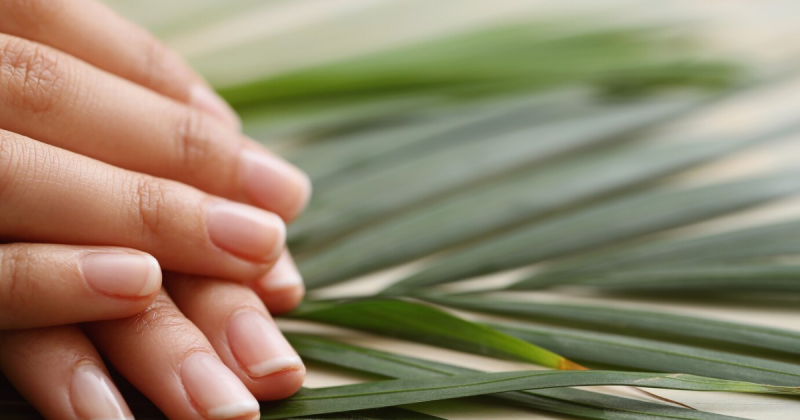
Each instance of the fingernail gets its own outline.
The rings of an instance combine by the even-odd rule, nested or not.
[[[286,235],[284,223],[277,215],[248,206],[231,202],[219,201],[210,203],[207,208],[207,227],[211,241],[217,246],[228,252],[243,258],[262,262],[275,260],[283,249]]]
[[[264,291],[273,291],[293,288],[303,284],[303,279],[292,258],[288,252],[284,251],[279,258],[268,274],[261,278],[258,284]]]
[[[251,199],[261,207],[266,208],[279,214],[287,220],[295,217],[304,209],[309,200],[311,192],[311,183],[305,174],[293,166],[276,156],[243,149],[241,156],[242,177],[246,191]]]
[[[237,130],[241,130],[241,121],[239,117],[226,101],[208,87],[200,84],[196,84],[190,90],[190,105],[201,110],[213,115],[224,122],[230,125]]]
[[[73,408],[78,418],[84,420],[133,420],[133,415],[116,387],[107,376],[103,370],[93,365],[84,364],[77,368],[73,374],[70,387],[70,395]]]
[[[154,257],[144,254],[105,253],[94,253],[83,256],[82,265],[83,275],[90,286],[101,293],[114,296],[133,297],[149,296],[160,289],[162,276],[160,266]]]
[[[260,409],[258,402],[237,377],[218,359],[206,353],[194,353],[183,362],[181,368],[181,376],[185,389],[195,404],[204,415],[211,419],[229,419],[259,413]]]
[[[275,323],[269,321],[262,315],[252,311],[243,311],[234,315],[229,322],[227,330],[229,344],[234,355],[251,377],[263,377],[277,372],[293,370],[304,370],[304,364],[280,331]]]

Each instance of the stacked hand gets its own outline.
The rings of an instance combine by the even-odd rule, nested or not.
[[[130,418],[131,413],[109,376],[101,355],[173,420],[251,418],[259,414],[257,401],[288,397],[301,386],[306,369],[268,314],[291,310],[303,296],[302,280],[284,246],[285,226],[304,208],[311,190],[306,175],[240,134],[236,116],[179,57],[142,30],[92,0],[9,0],[0,2],[0,364],[0,369],[21,393],[48,419],[109,420]]]

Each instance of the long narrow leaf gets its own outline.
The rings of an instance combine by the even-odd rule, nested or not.
[[[305,244],[314,244],[329,240],[367,222],[376,220],[384,215],[451,192],[475,182],[534,165],[590,147],[618,140],[622,136],[664,121],[695,107],[700,102],[695,98],[662,102],[620,105],[605,107],[590,116],[520,129],[428,154],[400,165],[318,193],[310,210],[290,228],[290,239]]]
[[[716,234],[624,246],[609,250],[603,250],[560,262],[539,273],[511,285],[509,289],[533,289],[568,283],[571,278],[580,279],[608,275],[612,273],[638,272],[673,268],[685,270],[702,265],[717,267],[721,265],[739,265],[750,261],[754,264],[761,262],[766,258],[779,256],[800,254],[800,221],[790,221],[734,230]]]
[[[524,390],[584,386],[612,385],[702,391],[758,393],[800,396],[800,388],[770,386],[744,382],[722,380],[683,374],[661,374],[603,371],[524,371],[515,372],[485,373],[453,376],[390,380],[327,388],[303,390],[290,399],[275,404],[264,404],[262,419],[278,419],[288,417],[383,407]]]
[[[541,390],[512,392],[492,395],[491,397],[511,401],[524,407],[603,420],[655,419],[680,419],[717,420],[732,419],[731,417],[659,404],[568,388],[558,388]],[[449,376],[462,374],[477,373],[475,370],[351,345],[315,336],[287,334],[289,340],[301,356],[306,359],[393,378],[409,378],[431,376]]]
[[[490,239],[447,256],[430,267],[390,287],[386,292],[390,294],[403,293],[423,287],[455,281],[569,255],[622,241],[704,220],[783,197],[800,191],[800,176],[794,172],[694,188],[649,191],[614,200],[521,229],[495,239]]]
[[[712,350],[654,340],[580,330],[505,323],[493,323],[489,325],[499,330],[552,350],[560,352],[577,360],[644,370],[657,371],[667,369],[723,379],[737,380],[785,386],[800,387],[800,365]]]
[[[330,304],[305,305],[290,315],[295,318],[314,321],[386,335],[463,351],[503,358],[523,361],[557,369],[575,369],[581,367],[558,355],[506,334],[500,333],[488,327],[458,318],[431,306],[398,300],[379,299]]]
[[[485,296],[463,296],[425,295],[425,299],[439,304],[462,309],[510,316],[537,321],[566,323],[578,325],[587,329],[594,329],[598,327],[617,333],[632,335],[646,333],[673,338],[693,338],[713,341],[719,343],[741,345],[755,348],[785,352],[800,355],[800,333],[781,329],[718,320],[701,317],[678,315],[664,312],[624,309],[584,304],[525,302],[518,300],[493,298]]]
[[[442,201],[425,206],[354,234],[299,261],[308,287],[319,287],[418,258],[527,221],[536,220],[564,209],[589,202],[636,187],[687,168],[773,138],[797,127],[792,125],[731,139],[683,143],[678,145],[627,145],[564,160],[505,179],[477,190],[470,190]]]

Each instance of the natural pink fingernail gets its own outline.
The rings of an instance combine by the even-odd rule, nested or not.
[[[190,94],[189,103],[194,107],[213,115],[224,122],[236,129],[237,131],[241,129],[241,120],[228,103],[212,90],[206,86],[197,83],[190,90]]]
[[[284,251],[279,258],[268,274],[258,281],[258,285],[265,291],[269,292],[288,289],[297,287],[303,284],[303,279],[290,254]]]
[[[211,419],[227,419],[258,414],[260,410],[258,402],[237,377],[220,360],[206,353],[194,353],[183,362],[181,368],[181,376],[185,389],[199,410],[207,417]]]
[[[83,275],[90,286],[96,290],[107,295],[129,297],[139,297],[148,296],[159,290],[162,278],[160,266],[155,258],[146,254],[104,253],[94,253],[83,256],[82,263]]]
[[[231,202],[219,201],[210,203],[207,208],[207,227],[211,241],[217,246],[237,256],[256,261],[263,262],[275,260],[283,249],[286,235],[284,223],[277,215],[248,206]]]
[[[290,220],[299,214],[305,207],[309,200],[311,192],[311,184],[308,177],[301,171],[278,157],[245,149],[241,155],[242,178],[247,192],[252,200],[261,207],[269,209],[281,215],[285,219]]]
[[[85,364],[78,367],[73,374],[70,387],[70,398],[77,418],[84,420],[133,420],[133,415],[116,387],[111,381],[103,370],[93,365]]]
[[[276,324],[268,320],[260,314],[252,311],[243,311],[234,315],[229,322],[227,329],[228,340],[231,350],[244,369],[253,377],[263,377],[277,372],[294,370],[300,371],[305,369],[300,358],[279,330]]]

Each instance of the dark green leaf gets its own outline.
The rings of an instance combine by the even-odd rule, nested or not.
[[[455,281],[578,253],[656,232],[697,222],[790,195],[800,190],[800,175],[791,172],[695,188],[657,190],[640,193],[613,200],[549,220],[543,223],[521,228],[498,238],[490,239],[456,252],[437,261],[430,267],[390,287],[386,294],[402,294],[423,287]]]
[[[489,325],[499,330],[581,361],[652,371],[668,369],[676,371],[724,379],[737,380],[785,386],[800,386],[800,365],[774,361],[766,359],[648,339],[570,329],[506,323],[493,323]]]
[[[626,309],[575,303],[525,302],[517,300],[493,298],[486,296],[464,296],[426,295],[424,299],[447,306],[475,311],[506,315],[539,321],[575,324],[587,329],[594,329],[598,327],[617,333],[632,335],[647,333],[673,338],[694,338],[764,349],[800,354],[800,333],[792,331],[692,316],[685,316],[662,312]]]
[[[544,389],[543,390],[512,392],[492,395],[491,397],[511,401],[524,407],[579,416],[586,418],[606,420],[654,419],[682,419],[715,420],[731,419],[731,417],[676,407],[568,388]],[[350,345],[318,337],[287,333],[287,337],[298,352],[306,360],[312,360],[337,366],[394,378],[409,378],[431,376],[448,376],[478,372],[474,370]]]
[[[393,406],[448,399],[524,390],[584,386],[612,385],[702,391],[719,391],[792,395],[800,395],[800,389],[793,387],[781,387],[755,384],[746,382],[728,381],[683,374],[661,374],[605,371],[524,371],[474,374],[440,377],[430,377],[381,381],[352,385],[304,390],[288,400],[264,406],[262,419],[278,419],[290,416],[299,416]]]

